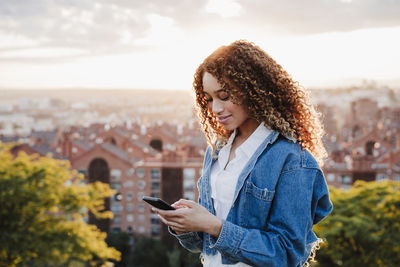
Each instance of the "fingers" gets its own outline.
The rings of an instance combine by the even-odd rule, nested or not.
[[[159,214],[158,215],[159,219],[165,224],[170,227],[176,232],[186,232],[186,228],[185,227],[181,225],[179,221],[172,221],[165,218]]]
[[[173,217],[179,215],[175,212],[177,211],[165,210],[163,210],[152,207],[152,210],[156,213],[161,215],[165,217]]]
[[[181,227],[180,224],[176,223],[177,222],[167,220],[167,219],[160,215],[158,215],[158,216],[162,222],[168,226],[174,227],[175,228],[179,228]]]
[[[177,233],[179,235],[184,233],[187,231],[184,231],[184,230],[173,227],[169,227],[174,231],[176,232],[174,233]]]
[[[197,203],[193,201],[184,199],[180,199],[180,200],[174,203],[173,205],[179,206],[181,205],[186,206],[190,208],[193,208],[196,204],[197,206]]]
[[[189,208],[187,206],[176,204],[178,202],[172,204],[170,205],[176,209],[187,208]]]

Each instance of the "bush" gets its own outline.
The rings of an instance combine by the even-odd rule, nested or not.
[[[334,207],[332,213],[324,220],[314,228],[318,236],[322,237],[326,241],[318,252],[316,258],[319,265],[324,267],[337,266],[398,266],[400,259],[400,183],[391,181],[377,182],[371,182],[357,181],[349,191],[345,191],[338,189],[330,188],[330,194]]]
[[[90,262],[97,265],[104,264],[110,259],[119,260],[121,254],[113,248],[108,247],[105,241],[106,234],[99,231],[96,226],[87,224],[85,220],[88,209],[99,218],[110,218],[112,214],[104,210],[104,198],[109,197],[114,193],[108,185],[100,183],[86,184],[82,182],[83,176],[72,170],[68,161],[55,160],[49,157],[31,156],[21,153],[15,158],[9,151],[10,147],[0,143],[0,266],[54,266],[67,265],[71,262]]]

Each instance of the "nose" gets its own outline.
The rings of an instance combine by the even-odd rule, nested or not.
[[[217,100],[219,99],[214,99],[216,100],[213,100],[212,105],[212,111],[214,114],[218,114],[222,112],[224,109],[222,101]]]

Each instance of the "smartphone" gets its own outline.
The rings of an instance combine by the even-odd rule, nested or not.
[[[164,201],[159,198],[150,197],[146,196],[144,196],[143,199],[144,201],[157,208],[163,210],[176,210],[172,206],[168,204]]]

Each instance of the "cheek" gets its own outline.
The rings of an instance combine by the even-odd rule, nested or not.
[[[243,120],[248,118],[248,115],[245,109],[241,106],[236,105],[236,113],[238,117],[239,118],[243,119]]]

